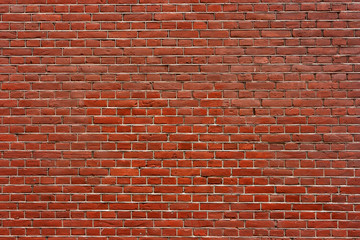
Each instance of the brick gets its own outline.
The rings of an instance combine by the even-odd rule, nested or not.
[[[237,107],[241,107],[245,108],[252,107],[259,107],[260,105],[260,100],[258,99],[233,99],[232,102],[232,106]]]
[[[230,35],[232,36],[230,37],[234,37],[249,38],[255,38],[260,37],[260,31],[248,30],[233,30]]]
[[[289,31],[279,31],[281,30],[277,31],[274,30],[268,31],[265,30],[261,32],[261,36],[263,37],[274,38],[289,37],[291,36],[291,32]]]
[[[154,16],[154,20],[160,21],[167,20],[167,21],[170,20],[182,20],[183,18],[183,14],[179,13],[155,13]]]
[[[293,36],[296,37],[321,37],[322,35],[322,31],[317,29],[312,30],[298,29],[294,29],[293,32]]]
[[[248,220],[245,222],[245,226],[248,228],[270,228],[275,226],[275,222],[274,221],[264,220]]]
[[[351,135],[347,134],[324,134],[324,141],[327,142],[350,142],[354,139],[353,138]]]
[[[324,37],[350,37],[354,36],[354,31],[352,30],[324,30]]]
[[[2,18],[3,21],[8,22],[13,22],[11,21],[19,22],[30,21],[31,19],[31,15],[27,14],[4,14]]]

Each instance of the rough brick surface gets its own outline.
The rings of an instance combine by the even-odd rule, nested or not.
[[[360,29],[360,5],[359,1],[245,0],[0,0],[0,240],[111,240],[292,239],[360,239]]]

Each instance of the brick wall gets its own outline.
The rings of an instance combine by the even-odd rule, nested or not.
[[[59,240],[119,240],[284,239],[360,239],[360,98],[360,3],[355,1],[200,0],[0,0],[0,239]]]

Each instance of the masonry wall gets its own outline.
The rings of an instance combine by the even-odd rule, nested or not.
[[[112,240],[293,239],[360,239],[360,98],[360,3],[356,1],[191,0],[0,0],[0,239],[58,240]]]

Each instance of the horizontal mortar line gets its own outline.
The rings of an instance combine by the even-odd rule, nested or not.
[[[116,3],[112,4],[108,4],[111,5],[135,5],[137,4],[129,3]],[[294,2],[296,3],[290,2],[286,2],[286,4],[291,5],[295,5],[299,6],[301,4],[298,2]],[[144,2],[145,3],[140,3],[137,5],[142,5],[146,4],[159,6],[156,4]],[[204,1],[201,0],[200,2],[192,3],[195,5],[201,5]],[[233,2],[231,2],[220,3],[222,4],[237,4],[236,2],[232,3]],[[181,3],[174,2],[174,5],[183,5],[186,3]],[[251,5],[257,5],[260,3],[256,2],[252,3],[252,2],[248,4]],[[60,5],[56,3],[51,4],[56,6],[58,5]],[[357,4],[350,2],[352,3],[348,5],[355,5]],[[43,3],[41,4],[41,3],[37,5],[44,5]],[[70,5],[77,5],[75,4],[67,4]],[[89,5],[95,5],[95,4],[86,4]],[[220,4],[215,2],[214,4]],[[320,7],[322,3],[319,3]],[[304,3],[307,4],[307,2]],[[96,3],[97,6],[98,3]],[[185,4],[188,5],[188,4],[189,3]],[[15,4],[10,4],[13,5]],[[336,1],[335,3],[337,3]],[[275,5],[277,5],[276,3]]]
[[[279,40],[277,39],[286,40],[294,40],[294,38],[297,38],[301,40],[320,39],[326,39],[341,38],[338,36],[323,36],[303,37],[299,36],[295,37],[241,37],[242,36],[236,37],[178,37],[170,37],[166,36],[162,37],[107,37],[93,37],[89,37],[67,38],[60,38],[38,37],[27,37],[21,38],[17,37],[11,38],[5,38],[2,40],[9,40],[9,41],[14,39],[19,40],[38,40],[42,41],[55,40],[83,40],[87,39],[108,41],[109,40],[137,40],[141,39],[146,40],[177,40],[211,40],[215,39],[230,40],[265,40],[263,39],[272,40]],[[352,36],[340,37],[346,40],[358,39],[358,37]],[[191,31],[199,31],[197,30],[188,30]],[[122,31],[123,33],[128,32],[126,31]],[[342,46],[340,45],[332,45],[335,46]],[[74,31],[69,30],[70,33]],[[38,32],[44,32],[39,30]],[[57,30],[52,32],[58,32]],[[158,30],[153,32],[159,32]],[[243,46],[249,46],[248,44]],[[320,48],[323,45],[319,45]],[[128,31],[131,32],[136,32],[134,31]],[[335,30],[340,30],[339,28]],[[102,30],[98,32],[103,32]],[[150,32],[149,30],[145,32]],[[325,46],[330,46],[329,44]],[[178,30],[182,32],[184,31]],[[10,31],[5,31],[8,32]],[[88,31],[83,31],[86,32]]]
[[[206,48],[210,49],[221,50],[243,49],[245,50],[249,49],[262,48],[260,49],[267,48],[272,49],[293,48],[291,49],[297,48],[310,50],[313,49],[335,49],[351,49],[360,46],[356,44],[343,46],[320,45],[316,47],[312,46],[297,44],[299,45],[265,45],[261,46],[257,45],[203,45],[185,46],[177,45],[173,46],[167,45],[161,45],[127,46],[95,47],[89,46],[83,46],[79,47],[75,46],[61,47],[47,47],[35,46],[28,47],[26,46],[2,47],[2,50],[6,50],[27,49],[31,48],[31,50],[52,50],[56,49],[65,50],[80,49],[84,50],[86,49],[95,50],[99,49],[104,50],[116,50],[120,49],[122,50],[141,49],[145,48],[149,50],[162,49],[160,50],[169,49],[183,50],[188,49],[202,49]],[[78,39],[60,39],[63,40],[80,40]],[[142,56],[140,55],[134,55],[130,54],[127,56]],[[3,56],[16,57],[13,55],[5,55]],[[89,56],[85,54],[80,55],[75,56]],[[93,55],[96,56],[108,56],[106,55]],[[154,55],[155,56],[162,56],[162,54]],[[254,38],[245,38],[248,39],[252,39],[257,40]],[[205,38],[211,40],[214,38]],[[226,56],[228,55],[220,54],[219,55]],[[323,54],[321,55],[316,55],[318,56],[327,55]],[[22,40],[29,40],[27,39],[19,39]],[[327,54],[333,56],[333,54]],[[204,38],[198,38],[201,39],[206,39]],[[227,39],[226,37],[222,39]],[[240,39],[245,39],[244,37]],[[258,39],[263,39],[262,37]],[[59,38],[55,40],[60,40]],[[173,55],[178,55],[177,53]],[[67,54],[63,56],[68,56]],[[242,56],[241,54],[237,56]],[[252,56],[257,56],[256,54]],[[293,56],[292,54],[288,56]],[[49,40],[48,38],[45,40]],[[338,56],[339,54],[335,55]]]
[[[315,17],[294,18],[281,16],[283,13],[287,14],[291,11],[284,10],[281,12],[277,12],[280,16],[279,18],[277,14],[269,12],[263,13],[251,11],[236,11],[231,12],[227,11],[211,12],[156,12],[152,11],[134,12],[97,12],[91,13],[81,12],[77,13],[73,12],[50,12],[52,13],[44,12],[30,12],[22,13],[10,12],[2,13],[2,16],[17,15],[27,15],[31,14],[31,17],[36,19],[39,16],[53,16],[70,17],[73,15],[84,15],[91,18],[90,20],[85,19],[83,20],[74,20],[74,22],[108,22],[117,22],[117,20],[103,20],[101,19],[94,20],[94,18],[101,16],[106,16],[110,14],[121,16],[122,18],[134,15],[147,14],[152,15],[152,19],[143,21],[137,19],[131,20],[118,20],[125,23],[130,22],[138,23],[140,22],[144,23],[151,22],[160,23],[188,21],[195,22],[204,22],[221,21],[225,22],[234,21],[255,22],[257,21],[270,22],[287,22],[291,21],[308,22],[347,22],[359,20],[357,18],[334,16],[334,18],[326,17],[319,18]],[[179,14],[185,15],[190,14],[190,16],[186,16],[181,19],[155,19],[156,14],[174,15]],[[258,15],[267,14],[274,15],[274,19],[251,18],[246,18],[247,14],[253,14]],[[40,20],[38,19],[33,21],[37,23],[52,22],[72,22],[68,19],[64,20],[61,19],[57,20]],[[243,15],[244,18],[239,18],[235,17],[231,19],[226,19],[220,16],[215,15],[226,14]],[[321,13],[328,14],[337,14],[346,13],[350,14],[359,12],[342,10],[337,12],[325,11]],[[212,15],[210,19],[194,19],[192,15]],[[319,13],[319,11],[307,12],[309,11],[294,11],[291,13]],[[18,20],[2,20],[5,22],[29,22],[29,20],[20,21]]]
[[[36,73],[40,73],[43,75],[52,75],[56,74],[59,75],[63,74],[70,75],[85,74],[92,75],[96,74],[109,75],[113,75],[118,73],[111,73],[105,72],[107,73],[101,72],[75,72],[70,74],[66,72],[38,72]],[[360,71],[358,72],[351,72],[347,71],[341,72],[326,72],[322,71],[316,72],[302,71],[304,72],[295,72],[300,74],[303,73],[310,73],[314,74],[319,73],[330,73],[334,74],[349,73],[360,73]],[[184,74],[202,75],[207,75],[212,72],[187,72]],[[260,71],[256,72],[231,72],[229,73],[248,74],[263,74],[265,73]],[[265,72],[266,73],[285,73],[294,74],[294,72]],[[178,72],[156,72],[158,73],[175,74]],[[314,88],[314,90],[324,90],[321,88]],[[179,71],[177,75],[183,74],[185,73]],[[8,75],[11,73],[2,73],[4,74],[0,74],[1,75]],[[265,89],[265,91],[271,91],[274,89]],[[24,75],[27,74],[35,74],[36,72],[32,73],[24,73]],[[257,89],[257,91],[264,91],[264,89]],[[142,91],[151,91],[151,89],[147,89],[149,90],[139,90]],[[140,73],[145,74],[142,72],[133,72],[135,73]],[[189,89],[189,91],[195,91],[197,90],[193,90]],[[153,74],[157,74],[154,72],[150,73]],[[222,74],[228,73],[230,72],[225,72]],[[338,107],[340,106],[335,106]]]

